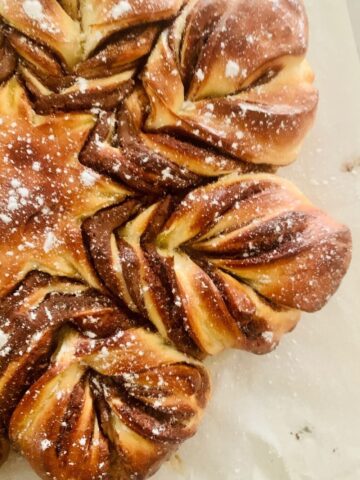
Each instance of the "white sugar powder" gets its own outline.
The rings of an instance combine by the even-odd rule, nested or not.
[[[87,90],[88,86],[88,82],[85,78],[79,77],[77,81],[78,86],[81,93],[85,93]]]
[[[237,139],[241,140],[244,136],[245,134],[241,131],[237,131],[236,134]]]
[[[10,183],[12,188],[19,188],[21,186],[21,182],[17,179],[12,179]]]
[[[48,449],[52,444],[52,442],[50,440],[46,439],[41,441],[41,449],[44,451]]]
[[[79,441],[79,443],[81,446],[85,446],[86,444],[86,437],[82,437]]]
[[[26,198],[29,196],[29,190],[27,188],[23,187],[22,187],[18,189],[18,193],[21,197]]]
[[[23,3],[23,9],[27,16],[31,19],[36,21],[40,21],[44,18],[43,8],[39,0],[25,0]]]
[[[80,176],[81,181],[84,186],[89,187],[93,186],[96,182],[98,180],[99,176],[98,174],[90,170],[86,170],[82,172]]]
[[[58,241],[57,237],[55,235],[52,231],[49,231],[46,236],[43,247],[44,251],[47,253],[50,251],[57,245]]]
[[[37,172],[39,172],[41,170],[41,166],[40,162],[35,161],[34,163],[33,161],[32,168],[33,170]]]
[[[0,214],[0,219],[3,223],[8,224],[12,221],[11,217],[5,214]]]
[[[111,12],[111,16],[115,19],[116,19],[129,12],[132,11],[132,8],[129,2],[124,0],[120,0],[112,9]]]
[[[167,167],[160,173],[162,173],[162,177],[164,180],[168,179],[172,179],[173,177],[172,172],[171,174],[171,169],[168,167]]]
[[[10,212],[17,210],[19,207],[19,205],[16,197],[14,196],[10,196],[8,200],[8,205],[7,207]]]
[[[1,330],[0,331],[0,350],[7,344],[8,340],[8,335],[6,333]]]
[[[274,339],[274,335],[273,332],[267,331],[265,332],[263,332],[262,335],[263,339],[268,343],[272,343],[273,339]]]
[[[240,72],[240,68],[237,62],[233,61],[234,60],[230,60],[227,62],[225,74],[227,78],[234,78],[238,76]]]
[[[199,81],[203,81],[205,79],[205,75],[203,71],[204,70],[198,69],[196,73],[196,76]]]

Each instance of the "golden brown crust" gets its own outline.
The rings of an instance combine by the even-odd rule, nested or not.
[[[302,3],[285,0],[276,3],[265,1],[212,1],[192,0],[184,8],[173,24],[162,32],[141,74],[142,84],[123,102],[118,117],[118,128],[112,132],[99,124],[97,142],[94,135],[84,152],[83,161],[88,165],[100,170],[111,168],[114,176],[133,189],[148,193],[174,192],[195,186],[230,172],[271,171],[294,160],[301,144],[314,119],[318,100],[317,90],[313,86],[313,74],[305,59],[308,31],[306,15]]]
[[[348,267],[351,256],[351,237],[348,228],[338,224],[312,205],[290,182],[271,175],[261,174],[242,175],[233,173],[216,182],[192,191],[180,201],[168,198],[141,210],[130,201],[87,220],[84,229],[91,255],[98,272],[110,290],[122,298],[129,308],[149,318],[161,333],[175,343],[180,349],[193,355],[212,354],[229,347],[236,347],[262,353],[272,350],[283,334],[293,329],[299,318],[299,310],[312,311],[319,310],[336,290]]]
[[[218,0],[210,3],[205,0],[191,0],[171,27],[163,32],[147,63],[143,76],[143,83],[151,102],[151,110],[145,126],[151,131],[166,131],[189,136],[207,143],[241,160],[256,164],[266,163],[278,166],[290,163],[296,156],[300,145],[313,120],[317,104],[317,90],[312,86],[313,76],[312,71],[304,59],[307,48],[307,20],[302,2],[286,0],[276,2],[256,0]]]
[[[201,358],[232,346],[261,354],[274,349],[282,335],[295,327],[301,310],[313,311],[321,307],[335,291],[347,269],[351,254],[350,232],[314,207],[288,182],[266,173],[292,161],[314,117],[317,101],[312,72],[306,61],[308,25],[301,0],[80,0],[4,0],[0,2],[0,310],[0,464],[7,456],[10,441],[26,457],[41,478],[57,480],[123,480],[148,478],[183,441],[195,433],[209,394],[209,379],[203,367],[185,355]],[[180,353],[167,345],[162,337],[185,353]]]
[[[4,31],[12,47],[20,59],[19,71],[34,100],[34,107],[38,113],[97,108],[109,110],[115,108],[126,96],[133,85],[133,77],[153,47],[163,22],[172,19],[179,11],[183,4],[183,0],[163,0],[156,2],[141,2],[134,0],[120,2],[116,0],[97,1],[89,0],[79,2],[75,0],[58,1],[54,0],[18,0],[14,2],[6,0],[0,3],[0,15],[8,26]],[[5,68],[5,62],[10,63],[14,71],[16,58],[8,49],[3,49],[5,55],[3,68],[5,73],[10,67]]]
[[[149,103],[146,94],[142,88],[138,87],[124,102],[117,119],[117,131],[109,120],[110,116],[103,115],[81,155],[81,162],[100,172],[111,171],[113,176],[133,190],[152,195],[161,195],[165,192],[180,192],[203,183],[214,177],[222,176],[236,170],[245,173],[252,171],[266,171],[271,169],[265,165],[256,166],[235,159],[205,145],[197,145],[186,139],[167,134],[145,132],[142,128],[148,111]],[[114,136],[117,136],[118,142],[114,145]]]
[[[0,264],[3,275],[0,287],[0,296],[7,292],[31,270],[36,269],[55,274],[86,279],[92,286],[97,284],[82,241],[81,226],[82,219],[107,206],[119,202],[129,194],[128,190],[93,172],[80,164],[77,157],[83,146],[94,124],[94,117],[86,114],[47,116],[38,116],[32,109],[23,90],[17,80],[13,78],[0,89],[0,116],[1,120],[0,141],[0,231],[1,238],[0,249]]]
[[[20,58],[19,72],[33,99],[36,111],[42,113],[97,108],[112,110],[126,98],[133,87],[136,74],[140,73],[151,107],[150,112],[143,110],[144,99],[134,96],[126,105],[122,116],[137,122],[141,111],[141,125],[135,125],[137,149],[133,142],[120,142],[120,150],[105,153],[125,158],[135,172],[149,151],[156,150],[157,157],[153,162],[165,165],[165,179],[157,172],[152,173],[161,188],[170,183],[172,190],[177,180],[181,189],[186,184],[197,185],[201,178],[215,177],[236,170],[248,171],[253,166],[280,166],[291,162],[296,156],[300,145],[313,120],[317,103],[317,92],[312,85],[313,74],[305,59],[308,33],[307,17],[301,1],[282,0],[276,3],[266,0],[218,0],[211,2],[204,0],[161,0],[150,2],[106,0],[96,1],[17,0],[12,8],[8,0],[1,3],[0,14],[8,27],[3,30],[13,50],[3,49],[13,69],[14,53]],[[180,141],[179,136],[185,137],[187,141]],[[143,65],[151,52],[144,70]]]
[[[30,38],[34,38],[54,51],[69,67],[73,67],[81,58],[81,46],[79,41],[80,33],[80,25],[68,16],[57,1],[53,0],[40,0],[42,2],[17,0],[3,0],[0,5],[0,14],[6,23],[12,26]]]
[[[0,328],[4,339],[0,353],[0,401],[2,446],[9,425],[9,435],[14,444],[29,461],[41,478],[69,479],[128,478],[145,478],[157,469],[161,461],[177,448],[180,443],[194,434],[208,399],[209,391],[209,379],[204,368],[164,344],[159,336],[134,326],[134,321],[116,307],[109,299],[81,284],[43,274],[35,273],[29,275],[22,285],[3,300],[0,312]]]

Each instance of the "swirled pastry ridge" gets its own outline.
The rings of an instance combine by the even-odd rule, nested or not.
[[[0,463],[6,459],[10,444],[21,452],[41,478],[56,480],[124,480],[148,478],[197,429],[210,394],[209,376],[198,360],[228,348],[240,348],[259,354],[273,350],[283,335],[295,327],[302,311],[317,311],[337,289],[350,263],[352,238],[348,229],[311,204],[291,183],[273,174],[277,168],[293,162],[313,121],[318,101],[313,72],[307,62],[308,24],[302,0],[0,0],[0,342]]]
[[[266,174],[231,174],[212,184],[194,190],[179,200],[170,196],[153,204],[143,205],[134,199],[99,213],[85,222],[84,232],[97,272],[111,291],[122,298],[129,308],[149,318],[163,335],[171,340],[182,350],[197,354],[214,354],[226,348],[235,347],[259,353],[268,352],[274,348],[283,334],[293,329],[299,318],[299,310],[311,312],[321,309],[336,290],[348,267],[351,256],[351,236],[348,228],[337,223],[310,203],[293,184],[277,176]]]
[[[159,336],[140,327],[107,298],[83,284],[39,273],[33,273],[28,276],[19,288],[3,299],[0,310],[0,328],[5,340],[1,351],[0,408],[1,415],[0,434],[1,442],[6,445],[5,435],[8,430],[13,444],[29,461],[41,478],[97,480],[101,478],[144,478],[155,472],[162,462],[187,438],[191,437],[195,432],[209,395],[209,379],[204,367],[166,345]]]

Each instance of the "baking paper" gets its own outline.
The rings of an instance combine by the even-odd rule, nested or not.
[[[346,0],[307,0],[307,5],[310,22],[310,61],[316,73],[321,96],[316,125],[306,141],[300,158],[294,166],[281,170],[280,174],[294,180],[313,201],[335,217],[351,226],[354,240],[354,256],[351,269],[337,294],[322,312],[312,315],[305,315],[297,329],[286,337],[278,349],[270,355],[259,357],[243,352],[231,351],[207,361],[213,378],[213,397],[199,433],[182,447],[177,455],[155,476],[153,480],[360,480],[360,66]],[[0,471],[0,480],[33,480],[37,478],[27,466],[25,461],[13,454],[8,462]]]

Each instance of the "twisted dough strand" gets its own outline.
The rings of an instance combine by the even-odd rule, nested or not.
[[[305,58],[307,47],[307,19],[302,3],[285,0],[278,2],[233,0],[212,2],[193,0],[186,5],[172,25],[162,32],[141,74],[141,83],[124,101],[116,118],[118,126],[108,124],[104,115],[82,156],[82,161],[87,165],[100,171],[110,171],[113,176],[132,188],[147,194],[173,193],[205,183],[210,179],[234,172],[272,171],[295,160],[302,142],[314,119],[318,100],[317,90],[313,86],[313,74]]]
[[[214,146],[238,159],[257,164],[286,165],[296,158],[302,140],[312,123],[317,105],[317,90],[312,86],[313,74],[304,57],[307,49],[307,20],[302,2],[286,0],[276,2],[255,0],[219,0],[212,2],[204,0],[191,0],[171,27],[162,33],[156,46],[152,52],[142,77],[144,86],[151,103],[151,110],[145,126],[150,130],[172,132],[191,137]]]
[[[184,0],[163,0],[156,2],[141,2],[134,0],[122,3],[127,9],[120,8],[115,0],[102,1],[92,0],[71,1],[41,0],[34,2],[25,2],[21,0],[5,0],[0,3],[0,14],[7,26],[4,30],[12,53],[16,53],[20,60],[18,70],[34,100],[34,107],[38,113],[47,113],[60,110],[74,110],[95,108],[112,109],[129,93],[133,85],[133,79],[144,58],[149,54],[158,35],[163,21],[171,20],[180,10]],[[4,75],[15,67],[6,46],[3,69]]]
[[[150,319],[163,336],[170,339],[182,350],[195,355],[214,354],[226,348],[235,347],[263,353],[273,349],[283,334],[293,329],[299,318],[299,310],[312,311],[320,309],[337,288],[349,265],[351,237],[348,228],[338,224],[312,205],[291,183],[275,176],[263,174],[240,175],[232,174],[214,183],[194,190],[180,200],[170,197],[146,207],[136,200],[130,200],[114,208],[103,211],[86,221],[83,228],[90,252],[98,273],[109,289],[121,297],[128,307]]]
[[[144,478],[152,474],[179,444],[195,432],[210,393],[208,375],[202,366],[165,344],[161,336],[186,353],[199,358],[233,347],[264,354],[275,347],[283,334],[296,327],[301,310],[312,311],[321,308],[338,287],[352,256],[350,232],[317,209],[290,183],[266,173],[293,161],[315,115],[318,97],[311,69],[305,59],[308,43],[308,24],[301,0],[126,0],[4,0],[0,2],[0,124],[1,176],[0,215],[2,273],[0,313],[0,463],[7,457],[9,438],[42,478],[87,480]],[[154,325],[162,336],[151,333]]]

